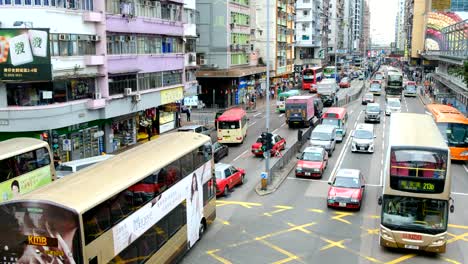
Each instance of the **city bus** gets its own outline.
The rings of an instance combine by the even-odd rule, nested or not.
[[[285,112],[286,99],[292,96],[295,96],[300,95],[300,94],[299,90],[291,90],[281,93],[277,96],[276,107],[276,111],[281,112]]]
[[[208,225],[214,221],[216,215],[215,206],[215,184],[211,142],[208,136],[190,132],[178,132],[162,136],[88,168],[15,199],[0,204],[0,220],[2,227],[0,259],[15,263],[174,263],[181,259],[187,250],[192,247],[203,235]]]
[[[390,98],[397,98],[401,100],[402,99],[403,85],[403,76],[401,72],[388,71],[386,76],[385,83],[385,99]]]
[[[53,156],[50,150],[48,143],[42,140],[31,138],[15,138],[0,142],[0,184],[1,200],[4,201],[14,198],[21,194],[25,194],[33,190],[50,183],[56,179],[56,173],[53,161]]]
[[[322,116],[322,124],[332,125],[336,127],[336,139],[339,143],[340,142],[344,139],[347,131],[347,126],[348,114],[346,108],[338,107],[331,107],[326,110],[326,111]]]
[[[302,89],[305,90],[312,91],[312,86],[316,84],[322,79],[322,71],[323,71],[322,67],[311,67],[313,68],[308,68],[303,70],[302,73]]]
[[[243,142],[247,135],[248,124],[248,120],[246,111],[240,108],[233,108],[224,112],[217,120],[217,138],[218,142],[223,143],[243,143]]]
[[[448,216],[450,199],[451,181],[449,150],[435,123],[429,115],[410,113],[398,113],[392,115],[390,120],[389,143],[387,150],[383,176],[383,194],[377,202],[382,206],[380,230],[380,245],[385,247],[402,248],[431,252],[442,253],[446,251]],[[450,207],[450,211],[453,212],[453,203]]]
[[[449,147],[451,155],[451,159],[454,160],[468,161],[468,118],[463,115],[460,111],[455,108],[451,106],[440,104],[427,104],[426,108],[433,118],[438,128]]]
[[[324,78],[335,78],[336,72],[336,67],[334,66],[328,66],[323,69],[323,74]]]

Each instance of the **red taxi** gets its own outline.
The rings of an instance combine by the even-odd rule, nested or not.
[[[327,206],[329,207],[342,208],[359,209],[361,208],[362,200],[364,195],[365,185],[364,177],[360,171],[355,169],[340,169],[336,174],[332,182],[329,182],[330,187],[329,187],[327,199]]]
[[[274,154],[278,152],[285,149],[286,144],[286,140],[280,136],[276,134],[273,134],[273,146],[271,150],[270,149],[271,155],[276,155]],[[260,136],[257,140],[251,147],[251,151],[254,155],[258,157],[263,156],[263,152],[262,147],[263,146],[262,137]]]
[[[240,185],[244,183],[245,177],[245,169],[237,168],[229,164],[217,163],[215,166],[215,173],[217,188],[216,195],[219,196],[224,195],[224,196],[228,195],[230,190],[234,188],[236,185]]]
[[[296,167],[296,177],[307,177],[322,178],[323,173],[327,166],[328,162],[328,152],[324,148],[320,147],[307,147],[302,153],[302,154],[297,157],[298,161]]]

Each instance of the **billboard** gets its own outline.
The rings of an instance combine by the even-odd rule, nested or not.
[[[48,81],[52,79],[50,54],[49,33],[49,29],[43,29],[37,28],[33,29],[21,28],[2,28],[0,31],[0,80],[5,81]]]
[[[444,50],[448,48],[444,46],[444,39],[442,33],[442,29],[448,26],[455,24],[464,20],[468,18],[468,12],[429,12],[428,17],[426,30],[425,45],[425,50]],[[468,31],[465,30],[464,35],[459,35],[455,37],[459,38],[468,38]],[[456,43],[458,39],[452,39],[451,42]]]

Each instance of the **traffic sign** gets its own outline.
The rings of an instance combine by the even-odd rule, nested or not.
[[[267,179],[268,177],[268,176],[267,172],[261,172],[261,179]]]
[[[69,139],[63,139],[62,144],[63,151],[71,151],[71,140]]]

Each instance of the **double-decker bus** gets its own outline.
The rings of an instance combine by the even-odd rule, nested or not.
[[[30,138],[15,138],[0,142],[0,184],[1,200],[4,201],[14,198],[21,194],[24,194],[47,184],[56,179],[56,173],[51,152],[48,143],[38,139]]]
[[[451,106],[440,104],[427,104],[426,108],[433,118],[440,132],[448,145],[450,149],[451,159],[454,160],[468,161],[468,118],[463,115],[460,111],[455,108]]]
[[[322,67],[311,67],[313,68],[308,68],[303,70],[302,73],[302,89],[305,90],[311,91],[312,85],[314,85],[322,79],[322,71],[323,71]]]
[[[388,71],[386,76],[385,83],[385,98],[397,98],[401,99],[402,98],[403,86],[403,76],[401,72],[392,71]]]
[[[380,230],[380,245],[386,247],[403,248],[441,253],[445,252],[446,248],[449,205],[450,199],[451,181],[449,149],[443,138],[440,134],[436,125],[429,115],[409,113],[399,113],[391,115],[389,141],[384,169],[383,196],[379,198],[379,202],[382,206]],[[454,211],[452,205],[449,210]]]
[[[29,193],[0,205],[0,218],[2,233],[0,237],[0,259],[15,263],[176,263],[190,247],[201,238],[206,228],[215,218],[215,183],[211,141],[209,137],[198,133],[180,132],[161,136],[158,140],[148,142],[135,148]]]
[[[241,108],[233,108],[226,111],[220,116],[216,119],[217,125],[217,138],[218,142],[223,143],[243,143],[244,139],[246,138],[248,126],[248,120],[246,111]]]
[[[324,78],[337,78],[335,77],[336,75],[336,71],[337,71],[335,66],[328,66],[323,69],[323,74]]]

